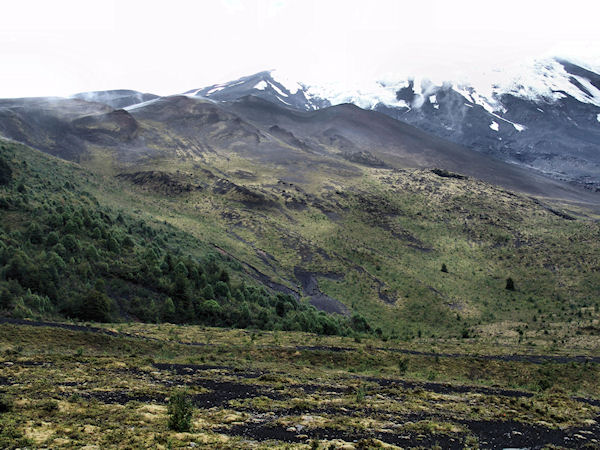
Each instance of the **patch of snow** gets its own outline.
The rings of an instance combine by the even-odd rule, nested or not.
[[[499,131],[499,125],[496,121],[492,121],[492,122],[489,126],[492,130],[497,131]]]
[[[526,128],[525,126],[511,121],[502,117],[499,115],[495,113],[491,113],[489,114],[496,118],[512,125],[518,132],[525,130]]]
[[[291,96],[295,94],[300,90],[302,90],[302,86],[297,82],[292,80],[281,72],[276,70],[270,72],[271,77],[274,81],[278,83],[290,92]]]
[[[402,80],[393,82],[385,81],[362,82],[359,84],[327,83],[309,86],[305,92],[308,98],[314,97],[328,100],[331,105],[335,105],[345,103],[352,103],[364,109],[372,109],[378,104],[382,104],[390,107],[405,108],[410,108],[407,102],[396,98],[396,92],[401,89],[408,86],[408,80]]]
[[[470,108],[473,108],[473,105],[466,103],[464,103],[464,105]]]
[[[207,92],[207,95],[209,95],[213,93],[217,92],[224,89],[224,86],[219,86],[212,89]]]
[[[292,106],[292,105],[284,100],[278,96],[277,95],[277,99],[287,105]]]
[[[269,82],[269,85],[280,95],[284,97],[288,97],[288,95],[282,91],[274,84]]]
[[[198,94],[203,88],[199,88],[201,89],[198,89],[192,92],[190,92],[186,94],[183,94],[191,97],[192,97]]]
[[[590,103],[593,103],[597,105],[600,104],[600,90],[595,86],[586,78],[579,76],[572,76],[591,94],[587,96],[590,99]]]
[[[495,111],[499,111],[506,112],[503,106],[499,104],[499,102],[494,99],[487,99],[485,98],[477,92],[473,90],[471,93],[471,96],[476,104],[483,107],[488,113],[494,113]]]
[[[518,97],[533,100],[546,100],[554,101],[564,98],[568,95],[581,102],[600,106],[600,90],[593,86],[587,78],[570,74],[565,70],[564,66],[554,59],[542,59],[534,61],[512,74],[506,74],[503,81],[497,84],[495,89],[496,94],[508,93]],[[574,78],[592,95],[588,95],[573,83]]]
[[[452,89],[461,95],[471,103],[475,103],[469,92],[465,89],[463,89],[453,84]]]
[[[598,114],[597,117],[598,122],[600,122],[600,114]]]
[[[257,83],[257,84],[253,86],[253,89],[264,90],[267,86],[267,82],[263,80]]]
[[[427,100],[438,110],[440,106],[439,89],[452,89],[463,97],[468,107],[480,106],[491,115],[511,124],[518,132],[526,129],[523,125],[510,122],[502,117],[507,111],[502,101],[505,94],[541,103],[558,101],[568,96],[585,103],[600,106],[600,90],[585,77],[571,74],[566,71],[563,65],[553,58],[546,58],[517,63],[482,73],[478,72],[469,77],[439,80],[434,83],[426,78],[388,74],[369,82],[326,83],[302,85],[307,98],[315,97],[328,100],[331,104],[352,103],[364,109],[374,109],[377,104],[395,108],[418,108]],[[396,98],[396,92],[410,85],[415,96],[410,105]],[[536,108],[541,113],[545,113],[544,109]],[[582,86],[587,93],[577,86]]]

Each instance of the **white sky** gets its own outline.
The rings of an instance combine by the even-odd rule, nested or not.
[[[551,54],[571,56],[600,68],[600,1],[508,0],[493,3],[485,0],[363,0],[219,0],[209,1],[159,0],[0,0],[0,97],[47,95],[67,95],[81,91],[126,88],[162,94],[182,92],[267,69],[277,68],[299,80],[353,82],[379,77],[386,73],[420,74],[436,78],[454,78],[464,73],[504,66],[518,60]]]

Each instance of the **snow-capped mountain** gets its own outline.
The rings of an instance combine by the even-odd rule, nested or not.
[[[276,72],[263,72],[230,82],[188,92],[187,95],[202,96],[218,101],[232,101],[247,95],[252,95],[293,108],[307,111],[343,103],[352,103],[362,108],[375,110],[439,136],[508,161],[543,172],[557,178],[577,183],[595,189],[600,189],[600,77],[599,72],[565,60],[544,59],[509,70],[492,72],[474,81],[453,81],[433,82],[426,78],[410,78],[390,77],[351,88],[334,83],[324,84],[308,84],[291,81]]]
[[[248,95],[254,95],[275,103],[282,104],[297,109],[310,111],[331,105],[329,101],[310,94],[304,85],[290,80],[277,71],[264,71],[259,73],[241,78],[227,83],[219,84],[185,92],[186,95],[205,97],[218,101],[232,101]]]

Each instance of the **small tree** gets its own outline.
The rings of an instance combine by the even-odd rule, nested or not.
[[[162,311],[162,315],[164,320],[168,322],[170,322],[174,321],[175,317],[175,306],[173,300],[169,297],[167,297],[163,304]]]
[[[505,288],[506,290],[515,291],[515,288],[513,279],[510,276],[506,281],[506,286]]]
[[[400,374],[404,375],[406,372],[408,368],[409,360],[408,358],[400,358],[398,361],[398,370]]]
[[[106,322],[110,321],[111,299],[103,292],[96,288],[89,291],[87,295],[83,299],[80,310],[80,317],[85,320],[90,320],[98,322]]]
[[[447,267],[445,263],[443,263],[441,267],[441,272],[448,273],[448,271]]]
[[[46,238],[46,245],[49,247],[51,247],[55,245],[59,242],[59,238],[58,234],[54,231],[53,231],[49,233],[48,234]]]
[[[168,414],[169,418],[168,423],[168,427],[172,430],[179,432],[185,432],[190,430],[193,411],[193,405],[191,400],[186,391],[178,390],[171,395],[168,406]]]
[[[0,158],[0,185],[5,185],[9,184],[12,179],[12,169],[4,159]]]

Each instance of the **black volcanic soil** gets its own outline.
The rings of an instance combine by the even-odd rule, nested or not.
[[[330,313],[337,313],[343,315],[349,315],[350,311],[343,303],[325,294],[319,289],[317,277],[319,276],[327,278],[339,279],[344,276],[337,274],[329,274],[317,273],[304,270],[298,267],[294,268],[294,274],[297,280],[301,283],[304,295],[310,298],[310,303],[320,310]]]

